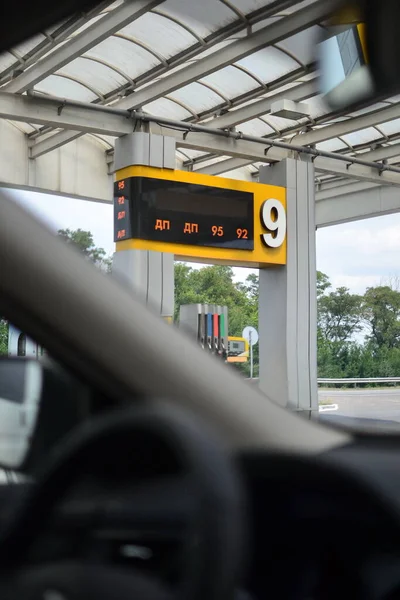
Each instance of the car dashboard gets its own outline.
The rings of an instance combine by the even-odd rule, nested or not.
[[[400,600],[400,475],[396,453],[391,447],[362,445],[348,447],[316,458],[264,453],[245,453],[235,459],[244,488],[246,529],[244,554],[246,558],[242,577],[238,578],[237,597],[262,600],[275,597],[284,600],[335,600],[348,597],[354,600]],[[94,479],[82,482],[59,505],[29,553],[29,562],[33,564],[54,560],[107,558],[108,562],[141,571],[173,586],[179,579],[182,560],[182,539],[185,534],[185,524],[193,507],[193,496],[182,491],[182,481],[173,477],[154,482],[146,489],[115,479],[113,485]],[[7,494],[16,503],[18,486],[2,486],[2,517],[7,520]]]
[[[317,460],[302,460],[293,457],[252,455],[242,459],[241,464],[247,490],[250,539],[248,564],[243,587],[251,598],[263,600],[274,596],[283,600],[327,600],[348,597],[354,599],[378,600],[400,599],[400,523],[397,519],[397,507],[374,480],[351,471],[351,460],[333,460],[333,456]]]

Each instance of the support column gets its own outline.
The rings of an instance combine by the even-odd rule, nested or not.
[[[114,275],[142,297],[143,301],[158,314],[169,322],[173,320],[174,308],[174,254],[130,249],[114,252],[112,270]],[[143,132],[136,132],[116,139],[114,164],[116,172],[129,166],[141,165],[175,170],[176,161],[175,154],[175,142],[174,138]]]
[[[260,172],[260,182],[275,185],[287,187],[287,265],[283,267],[273,267],[260,270],[259,314],[260,352],[260,387],[274,402],[292,410],[304,412],[309,417],[318,410],[317,379],[317,334],[316,281],[315,207],[314,163],[291,159],[287,159],[271,167],[261,167]]]

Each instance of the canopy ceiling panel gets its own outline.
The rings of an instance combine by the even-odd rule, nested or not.
[[[88,15],[76,15],[0,56],[0,92],[6,91],[9,84],[16,94],[34,92],[81,103],[90,103],[128,110],[139,107],[151,115],[181,121],[200,122],[225,129],[234,128],[244,134],[298,144],[304,142],[322,150],[368,157],[368,152],[385,144],[391,150],[390,161],[396,151],[388,142],[400,138],[400,111],[395,107],[400,98],[391,98],[348,114],[330,110],[319,93],[315,68],[315,45],[321,34],[323,22],[320,0],[165,0],[118,0],[112,4],[105,2]],[[16,114],[13,123],[30,136],[32,143],[46,142],[46,153],[76,137],[79,127],[72,128],[70,136],[53,118],[52,126],[38,126]],[[288,99],[309,103],[310,115],[298,120],[284,119],[271,113],[271,102]],[[206,153],[181,147],[178,152],[183,161],[197,160],[201,165],[226,160],[226,146]],[[117,130],[105,126],[91,134],[109,152],[116,138],[100,134]],[[10,117],[9,111],[4,110],[5,119]],[[253,163],[252,169],[256,170],[259,164]],[[64,120],[62,126],[72,125]]]
[[[62,68],[59,73],[69,75],[83,82],[100,91],[100,93],[105,94],[127,83],[127,78],[122,75],[113,69],[95,60],[91,59],[89,54],[83,57],[79,57]]]
[[[261,50],[247,57],[237,61],[238,65],[243,67],[253,74],[262,81],[266,83],[270,82],[279,78],[290,72],[296,70],[300,64],[277,48],[270,47]]]
[[[360,144],[371,142],[382,137],[380,133],[375,128],[371,127],[366,129],[343,135],[341,138],[352,146],[362,145]]]
[[[223,3],[215,0],[203,0],[194,2],[187,0],[166,0],[160,7],[163,13],[171,17],[193,31],[202,38],[208,36],[211,32],[215,31],[237,19],[235,12]]]
[[[84,102],[92,102],[98,99],[98,95],[89,89],[82,83],[76,82],[64,77],[60,77],[52,74],[37,85],[37,90],[44,93],[68,99],[81,101]]]
[[[192,112],[178,103],[166,98],[162,98],[144,106],[143,108],[145,112],[150,114],[157,115],[168,118],[179,120],[185,120],[194,116]]]
[[[229,98],[234,98],[242,94],[250,91],[259,87],[257,80],[248,73],[234,66],[228,66],[216,72],[202,78],[201,81],[209,84],[219,91],[225,96]]]
[[[160,64],[160,60],[148,50],[128,40],[112,36],[91,49],[90,56],[101,59],[114,65],[123,72],[127,74],[133,80],[148,70]]]
[[[161,55],[166,59],[170,58],[176,54],[195,44],[198,38],[192,33],[176,22],[157,13],[147,13],[137,20],[121,29],[119,33],[135,39],[140,42],[149,46]]]
[[[386,135],[391,136],[397,133],[400,133],[400,118],[384,123],[380,123],[379,126],[380,130]],[[400,105],[399,107],[399,114],[400,112]]]

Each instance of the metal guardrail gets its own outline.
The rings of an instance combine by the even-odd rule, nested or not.
[[[327,379],[323,379],[325,378],[318,379],[318,384],[364,384],[387,383],[400,383],[400,377],[390,377],[388,378],[349,378]]]
[[[388,378],[338,378],[336,379],[320,378],[317,380],[319,385],[339,384],[356,384],[354,385],[361,384],[390,383],[400,383],[400,377],[390,377]],[[251,381],[250,378],[246,379],[252,383],[258,383],[259,379],[254,377]]]

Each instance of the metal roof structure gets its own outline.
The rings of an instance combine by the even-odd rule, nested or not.
[[[92,13],[75,16],[0,56],[0,118],[8,120],[27,137],[30,159],[39,158],[84,135],[94,136],[108,156],[112,155],[115,138],[135,129],[141,115],[146,115],[165,133],[176,135],[178,156],[185,167],[218,175],[244,167],[256,175],[261,163],[279,160],[304,146],[318,151],[346,155],[349,164],[326,157],[314,157],[318,183],[323,184],[353,178],[373,182],[400,185],[400,170],[393,168],[400,164],[400,97],[392,98],[349,114],[331,112],[320,97],[316,80],[315,47],[330,7],[329,0],[118,0],[114,3],[104,2]],[[300,120],[285,119],[270,115],[271,102],[279,99],[307,101],[311,108],[311,116]],[[201,132],[190,125],[229,132],[230,137]],[[351,164],[353,158],[362,159],[367,164]],[[167,124],[168,120],[186,124],[179,127]],[[377,162],[377,170],[366,165]],[[274,147],[281,142],[285,147]]]

